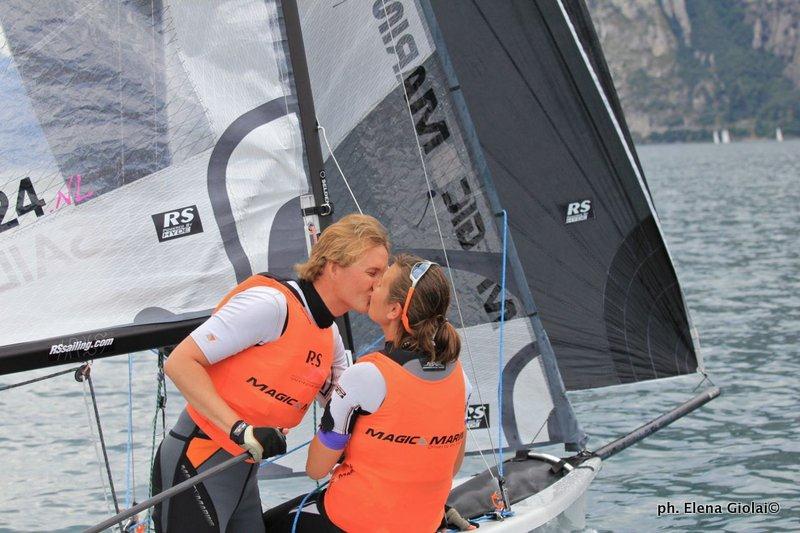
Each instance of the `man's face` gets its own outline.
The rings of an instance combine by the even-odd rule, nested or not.
[[[360,313],[367,313],[371,296],[375,286],[387,268],[389,255],[385,247],[379,245],[366,250],[358,260],[349,266],[345,267],[338,266],[336,277],[336,287],[339,299],[345,303],[351,309]]]

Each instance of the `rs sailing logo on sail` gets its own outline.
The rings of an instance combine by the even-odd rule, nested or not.
[[[151,215],[156,228],[158,238],[160,242],[203,232],[202,223],[200,219],[198,210],[196,205],[193,205],[157,214]]]
[[[571,202],[565,206],[566,212],[565,224],[569,224],[584,221],[594,217],[594,213],[592,209],[591,199],[587,199],[581,201]]]

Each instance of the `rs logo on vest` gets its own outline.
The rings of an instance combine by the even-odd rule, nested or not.
[[[204,232],[196,204],[174,210],[151,215],[156,228],[158,240],[161,242],[194,234]]]
[[[323,355],[310,349],[306,357],[306,363],[310,364],[319,368],[321,364],[321,357]]]
[[[258,389],[262,392],[278,401],[286,404],[301,410],[305,410],[308,405],[301,402],[287,394],[280,392],[273,388],[271,388],[266,384],[258,382],[257,378],[251,377],[245,381],[249,384]]]

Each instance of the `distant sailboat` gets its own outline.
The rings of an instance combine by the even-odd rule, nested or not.
[[[716,144],[720,144],[720,135],[718,130],[714,130],[713,133],[713,143]]]
[[[782,131],[780,127],[777,127],[775,131],[775,137],[776,141],[781,142],[783,142],[784,139]]]
[[[722,144],[729,144],[731,141],[731,137],[728,129],[723,129],[721,133],[721,140]]]

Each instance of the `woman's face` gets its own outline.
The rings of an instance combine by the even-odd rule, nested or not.
[[[374,288],[387,266],[388,260],[388,252],[384,246],[375,246],[365,251],[357,261],[348,267],[338,267],[335,279],[337,296],[350,309],[360,313],[366,313]]]
[[[400,275],[400,269],[395,265],[391,265],[377,282],[371,297],[368,313],[369,318],[383,328],[392,324],[399,322],[400,314],[402,310],[402,305],[396,302],[389,303],[389,294],[391,286],[398,275]]]

